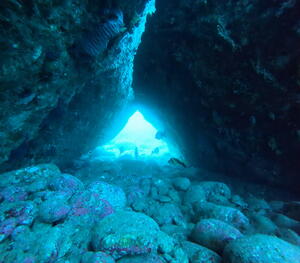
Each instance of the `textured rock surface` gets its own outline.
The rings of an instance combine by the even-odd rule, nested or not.
[[[240,240],[233,241],[225,248],[224,252],[224,256],[229,263],[253,263],[251,262],[262,263],[276,262],[287,263],[300,263],[300,248],[290,244],[278,238],[270,236],[264,235],[254,235],[238,239]]]
[[[96,181],[88,186],[88,189],[92,192],[97,193],[98,197],[101,199],[107,200],[112,206],[114,209],[118,210],[123,209],[126,205],[126,196],[124,192],[120,187],[108,184],[109,183],[98,181]]]
[[[0,4],[0,26],[1,38],[0,63],[0,162],[2,170],[11,168],[15,169],[22,165],[27,165],[31,163],[51,161],[64,166],[77,157],[93,148],[100,142],[106,140],[121,128],[130,113],[127,109],[121,114],[133,97],[133,92],[131,87],[134,55],[140,43],[141,36],[144,30],[147,15],[154,11],[154,0],[141,1],[137,0],[126,2],[117,0],[113,3],[124,12],[124,27],[109,40],[108,47],[96,57],[77,56],[76,44],[85,32],[89,31],[94,24],[101,24],[102,14],[111,5],[112,1],[94,3],[87,1],[69,0],[60,2],[48,0],[23,2],[15,1],[5,1]],[[107,126],[112,126],[114,130],[109,130]]]
[[[299,96],[300,61],[297,43],[300,38],[300,24],[298,16],[299,2],[291,0],[272,1],[269,5],[260,1],[195,1],[175,0],[171,2],[157,0],[158,13],[151,21],[135,66],[135,87],[137,102],[149,104],[166,125],[166,137],[178,143],[190,161],[212,170],[279,185],[290,185],[296,189],[300,186],[300,180],[295,180],[299,166],[298,158],[300,151]],[[133,60],[144,30],[147,14],[154,12],[154,0],[109,0],[93,4],[89,1],[67,0],[60,2],[50,0],[22,2],[14,0],[1,2],[0,21],[1,44],[0,55],[0,167],[2,171],[40,162],[54,162],[63,168],[68,167],[74,158],[84,154],[117,133],[131,113]]]
[[[0,262],[10,263],[57,262],[87,263],[110,262],[180,263],[229,262],[236,259],[245,247],[252,252],[252,246],[257,246],[259,258],[263,260],[268,255],[265,250],[283,251],[292,257],[299,249],[291,249],[300,244],[300,239],[297,233],[299,222],[288,217],[285,213],[291,213],[294,209],[285,209],[269,204],[269,199],[278,200],[279,196],[278,192],[273,190],[260,197],[255,197],[258,188],[254,188],[252,193],[242,185],[237,196],[235,187],[230,189],[226,184],[190,179],[191,185],[187,191],[177,190],[172,186],[174,178],[178,178],[175,167],[159,167],[155,164],[132,166],[132,161],[123,161],[101,164],[102,169],[113,168],[119,172],[111,173],[106,181],[93,163],[77,171],[76,175],[62,173],[54,164],[42,164],[0,174]],[[241,244],[246,243],[244,247],[239,247],[240,242],[234,243],[232,251],[227,256],[227,262],[222,254],[224,247],[237,239],[242,239]],[[285,242],[277,238],[263,235],[263,240],[252,235],[267,233],[282,238]],[[205,201],[207,199],[212,200],[212,196],[218,196],[217,203]],[[228,206],[219,205],[220,197],[227,202]],[[188,176],[189,172],[181,171],[183,177]],[[138,169],[140,177],[135,176]],[[293,204],[285,199],[285,203]],[[245,254],[245,261],[249,255]],[[266,249],[265,244],[270,244]],[[241,231],[233,226],[239,227]]]
[[[195,205],[195,209],[198,219],[212,218],[220,220],[225,222],[239,229],[243,229],[245,230],[249,225],[249,220],[242,212],[237,209],[225,206],[216,205],[212,203],[208,202],[202,202]]]
[[[126,256],[135,255],[141,255],[159,251],[164,254],[168,254],[171,259],[173,257],[174,262],[187,262],[187,259],[184,253],[179,253],[182,251],[176,249],[173,239],[161,231],[155,221],[149,217],[141,213],[129,212],[126,211],[122,212],[118,212],[103,219],[101,223],[97,224],[93,232],[92,243],[93,248],[97,251],[107,251],[116,259]]]
[[[176,0],[172,1],[157,1],[157,13],[150,21],[136,60],[135,83],[137,98],[155,108],[157,114],[169,124],[166,134],[173,135],[176,126],[177,138],[182,144],[191,159],[210,169],[226,171],[230,175],[235,175],[280,185],[285,184],[299,189],[300,180],[295,180],[299,170],[300,138],[299,108],[300,58],[298,45],[300,38],[300,25],[298,13],[300,6],[299,1],[274,1],[268,2],[256,1],[197,1]]]
[[[186,242],[183,242],[183,248],[184,250],[187,254],[189,258],[190,262],[197,263],[221,263],[221,257],[216,253],[210,250],[205,247],[199,245],[188,241],[184,241]]]
[[[240,231],[230,225],[219,220],[213,219],[203,219],[198,222],[193,231],[192,236],[193,240],[201,245],[205,246],[217,252],[222,252],[227,243],[243,236]]]
[[[119,209],[124,208],[126,201],[124,192],[121,188],[105,183],[105,187],[90,189],[85,189],[83,183],[77,178],[71,175],[62,173],[55,165],[43,164],[5,173],[0,175],[0,191],[1,195],[0,206],[0,261],[9,263],[18,262],[64,262],[68,260],[75,263],[79,263],[81,255],[87,250],[90,240],[91,232],[94,222],[98,223],[104,218],[113,213],[114,209],[106,198],[110,200]],[[100,252],[87,257],[88,262],[95,263],[106,258]]]
[[[93,248],[97,251],[104,250],[109,250],[114,257],[117,258],[127,255],[146,254],[157,249],[158,245],[159,226],[150,218],[141,213],[125,212],[120,212],[108,217],[95,227],[92,243]]]

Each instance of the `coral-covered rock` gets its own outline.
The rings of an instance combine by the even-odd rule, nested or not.
[[[76,216],[87,217],[91,219],[92,221],[102,219],[111,214],[115,211],[111,204],[107,200],[102,198],[104,196],[94,191],[86,190],[80,193],[79,193],[72,198],[71,203],[72,210],[71,213],[72,216]]]
[[[83,183],[77,178],[71,175],[67,174],[62,174],[50,181],[49,186],[51,190],[56,191],[60,191],[73,193],[83,190]]]
[[[22,201],[26,200],[28,196],[28,194],[25,190],[24,188],[20,187],[13,186],[9,186],[1,190],[0,195],[3,199],[9,202],[13,202]]]
[[[188,241],[184,241],[182,244],[183,249],[186,253],[188,256],[190,262],[201,263],[221,263],[221,258],[218,254],[211,250],[207,248],[194,243]]]
[[[33,222],[37,215],[37,208],[36,204],[32,201],[19,201],[21,202],[7,203],[4,205],[0,206],[0,218],[7,218],[11,217],[15,219],[18,225],[28,225],[30,226]]]
[[[92,247],[97,251],[103,251],[112,255],[116,260],[127,255],[131,255],[148,254],[152,252],[156,252],[159,248],[162,253],[168,253],[172,251],[174,245],[172,239],[159,230],[157,223],[149,217],[141,213],[129,212],[117,212],[103,219],[95,228],[93,232],[92,243]]]
[[[35,203],[31,201],[27,201],[29,202],[23,202],[17,203],[15,207],[11,210],[10,209],[11,214],[15,216],[19,225],[26,225],[30,226],[33,222],[37,216],[38,212],[38,211],[37,207]]]
[[[233,241],[229,243],[226,247],[224,251],[224,257],[226,262],[233,263],[254,263],[268,263],[272,262],[289,263],[300,263],[300,248],[296,246],[290,244],[278,238],[272,236],[264,235],[256,234],[258,235],[246,236],[241,238]]]
[[[74,222],[67,222],[54,226],[36,221],[30,229],[26,226],[20,226],[15,228],[11,235],[11,239],[4,240],[0,245],[1,252],[0,255],[0,262],[10,263],[19,262],[32,262],[36,263],[41,262],[61,262],[60,260],[73,262],[75,263],[79,263],[81,255],[87,250],[90,237],[91,225],[75,225]],[[29,261],[30,259],[34,261]]]
[[[118,186],[112,185],[102,181],[96,181],[89,185],[88,189],[92,192],[96,194],[100,199],[107,200],[112,206],[115,210],[119,210],[124,208],[126,204],[126,196],[123,190],[123,189]]]
[[[49,199],[42,203],[39,208],[39,217],[41,221],[47,223],[51,224],[57,222],[62,222],[68,215],[71,210],[71,208],[66,202],[66,201],[59,198],[52,198],[54,199]]]
[[[39,164],[41,165],[32,166],[0,174],[0,189],[9,186],[18,186],[23,187],[27,190],[32,192],[46,189],[47,185],[47,181],[55,177],[60,174],[59,168],[53,164]]]
[[[195,205],[195,209],[198,219],[212,218],[220,220],[232,225],[233,226],[240,229],[246,229],[249,225],[249,221],[247,217],[240,211],[237,209],[230,207],[218,205],[208,202],[202,202],[200,203],[196,203]]]
[[[239,230],[224,222],[219,220],[213,219],[203,219],[198,222],[193,231],[192,236],[193,240],[199,244],[213,250],[217,252],[222,252],[227,243],[243,236]]]

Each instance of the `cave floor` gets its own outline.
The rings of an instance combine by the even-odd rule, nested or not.
[[[1,175],[0,244],[0,262],[122,262],[222,262],[250,262],[253,249],[257,249],[258,262],[276,262],[263,260],[270,257],[272,260],[283,259],[279,262],[299,262],[300,256],[300,208],[300,204],[287,192],[265,186],[242,181],[193,167],[185,168],[179,165],[161,165],[154,161],[130,160],[122,159],[113,161],[88,161],[75,169],[62,172],[54,165],[48,164],[29,167]]]

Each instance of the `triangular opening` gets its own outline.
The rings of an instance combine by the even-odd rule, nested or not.
[[[101,157],[105,156],[109,159],[113,158],[132,159],[155,159],[163,162],[167,161],[171,158],[178,155],[173,146],[171,151],[167,143],[164,139],[165,136],[163,131],[158,130],[148,121],[144,117],[140,111],[136,111],[128,120],[126,124],[122,130],[118,133],[119,134],[106,144],[100,147],[102,151]],[[105,154],[102,154],[104,150]]]

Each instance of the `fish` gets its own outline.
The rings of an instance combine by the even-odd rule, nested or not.
[[[85,34],[81,42],[81,46],[84,53],[93,57],[97,56],[107,48],[109,41],[120,33],[122,28],[123,22],[123,14],[120,10],[115,11],[115,15],[110,17],[103,23],[92,27],[90,31]]]
[[[173,165],[177,165],[181,166],[185,168],[187,168],[187,166],[184,162],[179,160],[179,159],[173,157],[169,159],[168,162],[169,164]]]
[[[151,155],[152,153],[152,155],[155,154],[159,154],[160,149],[158,148],[160,147],[155,147],[152,151]]]

